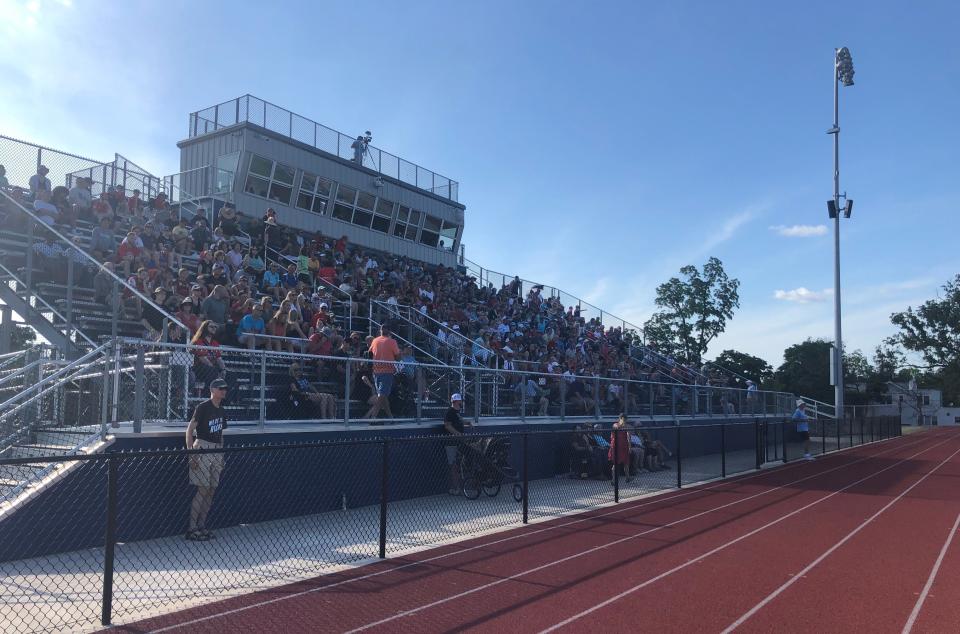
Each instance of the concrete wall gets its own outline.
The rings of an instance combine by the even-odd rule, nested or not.
[[[398,500],[445,493],[447,472],[443,436],[410,438],[410,430],[385,430],[227,436],[227,446],[299,443],[285,448],[227,453],[224,474],[208,521],[211,528],[259,522],[337,510],[346,502],[350,508],[378,504],[381,484],[382,441],[348,445],[341,441],[391,439],[389,460],[390,500]],[[87,462],[40,493],[0,523],[0,562],[103,546],[106,506],[107,465],[105,460]],[[117,541],[130,542],[181,534],[186,530],[190,502],[195,490],[189,483],[186,456],[150,456],[150,451],[182,448],[182,436],[118,438],[110,448],[110,452],[144,452],[133,458],[119,461]],[[511,434],[511,465],[519,472],[522,464],[521,433],[528,432],[528,464],[530,481],[566,473],[569,465],[570,425],[528,425],[502,426],[495,431]],[[683,425],[682,457],[686,458],[719,452],[719,428],[702,421]],[[754,424],[731,424],[727,426],[726,445],[729,452],[754,447]],[[648,429],[675,452],[677,427],[668,423]],[[440,426],[415,433],[440,433]]]

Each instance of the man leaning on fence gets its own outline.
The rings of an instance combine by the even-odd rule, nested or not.
[[[444,417],[444,429],[451,439],[447,441],[445,449],[449,471],[449,494],[454,495],[459,495],[462,484],[459,477],[457,462],[460,444],[458,437],[463,435],[467,426],[460,413],[463,403],[463,397],[458,393],[451,395],[451,403]]]
[[[214,536],[206,527],[206,521],[224,466],[224,456],[222,452],[189,455],[189,479],[191,484],[198,488],[191,505],[189,525],[185,538],[192,541],[207,541]],[[227,393],[227,383],[222,379],[214,379],[210,385],[210,399],[198,405],[195,410],[186,430],[186,449],[218,449],[223,446],[222,435],[227,426],[226,414],[221,404]]]

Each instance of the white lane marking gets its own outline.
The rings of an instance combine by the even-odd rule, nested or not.
[[[913,627],[938,573],[950,545],[960,526],[960,513],[957,518],[948,534],[947,538],[932,569],[924,587],[902,631],[902,634],[909,634]]]
[[[154,634],[170,631],[287,600],[349,584],[397,571],[514,540],[531,536],[588,521],[629,511],[659,503],[672,501],[680,498],[761,477],[774,473],[782,473],[787,470],[804,467],[812,463],[801,461],[796,461],[783,467],[742,476],[736,476],[709,486],[696,486],[683,492],[670,493],[639,503],[629,503],[606,512],[592,515],[575,520],[509,536],[488,542],[434,556],[337,582],[270,599],[193,619],[150,631]],[[887,448],[858,459],[792,482],[791,485],[804,481],[812,477],[826,474],[896,450],[918,445],[928,439],[922,437],[917,440],[893,444],[889,442]],[[843,452],[864,447],[871,448],[874,443],[866,443],[828,454],[827,459],[851,455]],[[886,441],[893,441],[906,437],[898,436]],[[812,464],[821,465],[826,461],[819,461]]]
[[[417,613],[501,584],[616,545],[654,532],[675,526],[708,514],[721,510],[836,470],[843,467],[839,466],[738,500],[721,505],[672,522],[609,542],[591,548],[461,592],[420,606],[399,612],[393,615],[348,631],[347,634],[352,634]],[[862,479],[781,518],[767,525],[770,526],[845,490],[949,441],[948,439],[938,443]],[[708,555],[699,557],[653,579],[650,583],[690,565],[723,548],[713,549]],[[762,530],[758,529],[725,545],[728,546]],[[580,615],[600,608],[596,606]],[[613,601],[608,599],[603,605]],[[567,621],[575,620],[578,616]],[[642,585],[633,589],[639,589]]]
[[[905,496],[912,490],[959,453],[960,448],[931,470],[872,515],[812,562],[791,579],[782,585],[725,629],[722,634],[728,634],[741,625],[805,575],[882,514]]]

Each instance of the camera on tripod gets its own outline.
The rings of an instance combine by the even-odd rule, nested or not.
[[[368,131],[365,131],[361,138],[365,144],[369,144],[372,140],[372,135],[371,131],[367,130]]]

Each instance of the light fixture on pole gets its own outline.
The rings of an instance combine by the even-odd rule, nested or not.
[[[829,219],[834,220],[834,288],[835,330],[834,346],[835,350],[832,361],[831,373],[834,378],[835,396],[835,412],[839,425],[843,418],[843,406],[844,400],[841,317],[840,268],[840,214],[845,218],[851,218],[853,201],[840,192],[839,169],[839,88],[841,84],[846,87],[854,85],[854,70],[851,54],[847,47],[835,49],[834,68],[834,118],[833,127],[826,132],[834,136],[834,187],[833,198],[827,202]],[[845,200],[841,208],[841,198]]]

